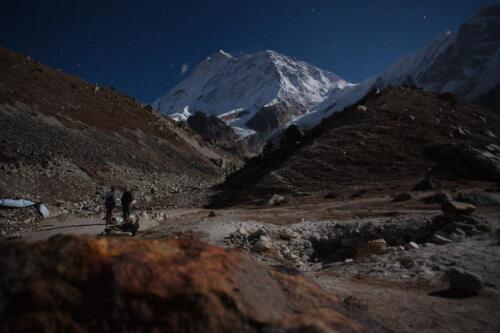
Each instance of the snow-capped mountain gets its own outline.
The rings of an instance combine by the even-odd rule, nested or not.
[[[265,51],[236,58],[221,50],[198,64],[186,79],[153,103],[153,107],[177,120],[184,120],[197,111],[218,116],[232,126],[241,138],[256,132],[268,133],[293,123],[306,127],[312,127],[331,114],[357,102],[376,87],[382,89],[392,85],[416,85],[433,92],[451,92],[460,99],[499,109],[500,100],[500,5],[486,6],[476,15],[460,26],[458,32],[445,32],[436,38],[428,47],[403,57],[378,75],[373,76],[358,84],[349,83],[336,75],[272,51]]]
[[[466,101],[476,101],[500,84],[500,5],[484,7],[476,16],[462,24],[457,33],[447,32],[440,36],[428,47],[416,53],[407,55],[386,70],[380,76],[381,83],[385,85],[394,85],[406,83],[413,83],[427,90],[438,92],[451,92],[460,99]]]
[[[446,32],[437,37],[429,46],[417,52],[408,54],[390,66],[380,74],[369,78],[359,84],[351,84],[342,90],[332,91],[329,97],[319,104],[310,112],[291,121],[306,127],[312,127],[331,114],[357,102],[371,90],[377,88],[385,88],[390,85],[416,85],[430,91],[439,93],[446,92],[451,92],[461,100],[476,103],[493,108],[499,108],[500,102],[500,4],[482,8],[479,13],[463,24],[456,33]]]
[[[254,54],[236,57],[222,51],[219,51],[198,64],[192,71],[187,78],[154,102],[152,106],[164,114],[178,120],[184,120],[197,111],[218,116],[234,127],[240,135],[252,134],[254,130],[260,132],[268,132],[294,116],[300,115],[313,108],[334,92],[348,86],[348,82],[334,74],[317,68],[306,63],[271,51],[264,51]]]

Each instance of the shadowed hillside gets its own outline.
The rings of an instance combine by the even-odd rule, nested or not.
[[[500,134],[500,120],[498,115],[472,105],[458,104],[451,94],[437,95],[407,87],[396,87],[377,93],[373,92],[357,104],[343,111],[334,114],[304,136],[297,136],[291,140],[286,137],[279,147],[267,149],[263,154],[249,161],[245,167],[231,175],[220,188],[222,192],[215,199],[215,204],[224,203],[229,200],[236,202],[274,193],[290,193],[341,190],[346,186],[368,185],[379,182],[419,178],[430,172],[439,175],[457,175],[456,169],[447,167],[439,157],[446,154],[443,150],[454,150],[448,144],[457,145],[463,149],[475,148],[481,151],[490,150],[498,156],[498,146]],[[475,170],[467,178],[495,180],[495,176]],[[458,172],[458,176],[464,176],[464,172]]]

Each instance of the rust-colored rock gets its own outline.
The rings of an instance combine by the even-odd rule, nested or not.
[[[0,244],[0,331],[5,332],[112,332],[148,331],[181,332],[256,332],[265,329],[282,332],[381,332],[386,330],[360,314],[344,308],[337,298],[328,294],[304,276],[278,268],[271,268],[259,263],[247,253],[239,250],[226,250],[191,240],[178,241],[132,240],[105,238],[85,238],[70,236],[59,236],[31,245],[21,242]]]

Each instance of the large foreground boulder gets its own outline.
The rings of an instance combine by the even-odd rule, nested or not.
[[[108,238],[85,238],[70,236],[57,236],[48,240],[30,245],[22,242],[0,243],[0,331],[5,332],[119,332],[161,331],[170,332],[382,332],[386,330],[362,315],[343,307],[339,300],[302,275],[282,269],[265,266],[242,250],[225,250],[192,240],[128,240]]]

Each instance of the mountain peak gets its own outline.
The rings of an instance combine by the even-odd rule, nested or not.
[[[386,85],[399,85],[405,77],[411,76],[416,85],[435,92],[450,92],[456,95],[459,99],[467,101],[477,101],[483,95],[498,85],[498,74],[500,70],[499,52],[500,44],[498,37],[500,33],[500,5],[493,5],[482,8],[480,12],[462,24],[456,33],[447,32],[439,36],[427,47],[409,56],[404,57],[394,66],[389,67],[382,75]],[[474,53],[474,57],[469,56]]]
[[[231,59],[235,59],[231,54],[226,52],[222,50],[218,50],[206,58],[205,61],[200,62],[200,64],[207,63],[205,62],[221,61],[225,61]]]
[[[230,59],[234,58],[231,54],[226,52],[221,49],[219,50],[212,55],[211,57],[217,57],[232,58]]]
[[[407,85],[415,85],[430,91],[440,93],[452,93],[460,100],[476,103],[482,106],[498,110],[500,103],[498,92],[500,88],[500,26],[500,4],[485,7],[477,14],[460,26],[457,32],[447,31],[439,35],[426,47],[418,51],[407,54],[391,65],[380,74],[369,78],[357,85],[348,86],[347,89],[333,91],[331,95],[312,112],[302,117],[298,117],[293,121],[305,127],[314,126],[331,113],[353,104],[363,98],[367,93],[375,88],[380,89],[390,86]]]
[[[284,56],[273,50],[265,49],[267,50],[263,50],[250,55],[248,56]]]
[[[218,51],[221,55],[223,55],[228,57],[232,57],[232,55],[226,52],[221,49]]]
[[[231,115],[230,125],[241,128],[249,128],[248,123],[260,110],[259,118],[268,120],[269,113],[279,112],[280,122],[303,113],[323,101],[332,90],[339,89],[344,85],[345,81],[330,72],[321,70],[304,62],[282,55],[272,50],[265,50],[239,57],[234,57],[225,51],[220,50],[196,66],[187,78],[153,103],[153,107],[163,113],[172,117],[187,110],[195,110],[226,118]],[[268,107],[277,104],[283,105],[273,109]]]

